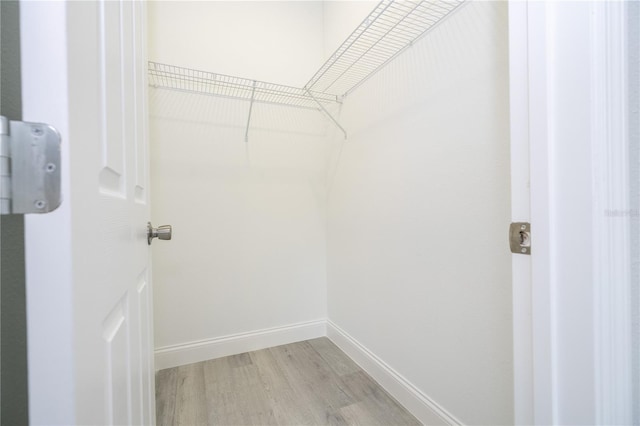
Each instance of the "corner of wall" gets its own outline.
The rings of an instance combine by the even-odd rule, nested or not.
[[[334,343],[372,377],[390,394],[418,419],[422,423],[426,425],[462,425],[463,423],[445,409],[385,362],[328,318],[327,323],[327,337]]]

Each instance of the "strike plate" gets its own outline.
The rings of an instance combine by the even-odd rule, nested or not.
[[[530,223],[522,222],[510,223],[509,234],[509,238],[510,248],[512,253],[530,255],[531,253],[531,227]]]
[[[10,121],[5,117],[0,117],[0,214],[11,214],[47,213],[56,209],[61,203],[61,177],[60,168],[61,156],[60,147],[61,139],[57,130],[46,124],[15,121]]]

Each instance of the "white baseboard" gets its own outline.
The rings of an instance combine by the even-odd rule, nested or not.
[[[266,329],[191,342],[183,344],[160,347],[155,350],[155,371],[159,370],[241,353],[263,349],[280,345],[326,336],[326,319],[317,320]]]
[[[378,357],[330,320],[321,319],[317,320],[203,340],[176,345],[162,347],[155,349],[155,369],[159,370],[222,357],[325,336],[331,340],[419,420],[426,425],[462,425],[462,423]]]
[[[327,337],[332,341],[364,370],[371,376],[390,394],[417,418],[423,425],[463,425],[460,421],[425,394],[405,378],[330,320],[327,320]]]

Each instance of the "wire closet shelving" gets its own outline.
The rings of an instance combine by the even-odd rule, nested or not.
[[[250,101],[245,137],[247,141],[253,103],[259,103],[283,105],[294,107],[317,109],[326,115],[346,136],[346,132],[326,107],[343,101],[341,100],[427,33],[465,2],[465,0],[382,0],[321,67],[303,88],[289,86],[153,62],[149,62],[149,82],[151,86],[207,95]]]
[[[352,91],[414,43],[463,3],[465,0],[424,0],[420,1],[400,0],[382,0],[360,25],[352,33],[323,65],[305,86],[307,89],[324,93],[334,93],[343,97]]]
[[[284,105],[305,108],[319,109],[317,102],[329,104],[338,102],[338,96],[323,93],[313,92],[311,97],[305,89],[283,85],[204,71],[153,62],[149,62],[149,84],[155,87],[160,87],[195,93],[212,95],[234,99],[246,100],[260,103]]]

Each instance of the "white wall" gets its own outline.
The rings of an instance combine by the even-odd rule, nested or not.
[[[346,98],[340,121],[349,131],[349,140],[334,142],[329,175],[328,216],[328,318],[460,421],[467,424],[512,424],[511,262],[506,236],[510,218],[507,23],[506,2],[471,2]]]
[[[326,61],[335,51],[374,9],[378,2],[374,0],[326,0],[322,2],[323,7],[322,11],[323,19],[323,56]]]
[[[243,141],[249,103],[150,88],[150,112],[153,224],[173,224],[174,234],[172,242],[156,241],[153,245],[153,266],[155,302],[155,343],[158,348],[318,319],[326,317],[325,198],[325,145],[326,121],[318,112],[274,106],[255,105],[248,145]],[[322,56],[321,8],[319,3],[154,2],[149,5],[150,60],[290,84],[305,83],[312,73],[304,67],[316,68]]]
[[[294,86],[302,87],[323,63],[322,15],[322,1],[153,1],[148,6],[150,47],[149,52],[150,60],[168,64]]]

